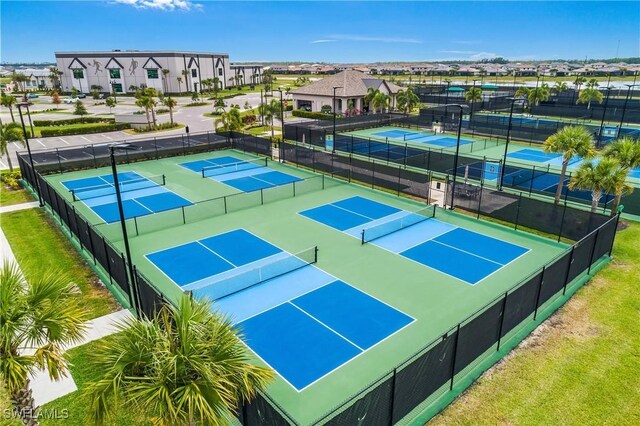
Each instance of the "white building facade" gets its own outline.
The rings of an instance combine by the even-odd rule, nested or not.
[[[256,79],[254,73],[258,74],[261,82],[262,71],[260,67],[235,65],[232,70],[228,54],[222,53],[189,52],[177,51],[115,51],[55,52],[57,68],[63,73],[61,79],[61,91],[68,92],[75,88],[81,92],[87,93],[97,86],[99,92],[131,93],[140,87],[150,87],[164,93],[199,92],[207,88],[207,82],[216,79],[221,89],[240,84],[248,84]],[[240,69],[244,76],[243,82],[232,77],[238,73]]]

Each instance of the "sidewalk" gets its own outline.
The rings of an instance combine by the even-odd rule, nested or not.
[[[64,377],[59,381],[51,381],[46,371],[39,371],[30,378],[31,382],[32,395],[37,406],[42,405],[75,391],[77,387],[71,375]],[[66,347],[67,350],[104,337],[114,333],[117,328],[117,324],[121,323],[132,317],[131,313],[125,309],[87,321],[87,327],[85,336],[82,342]],[[17,263],[8,240],[0,227],[0,262]],[[33,202],[1,207],[0,208],[0,213],[20,210],[37,207],[39,202]]]

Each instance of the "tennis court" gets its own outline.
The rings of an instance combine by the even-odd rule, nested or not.
[[[149,178],[144,177],[134,172],[128,172],[118,173],[118,177],[122,200],[124,214],[126,218],[142,216],[173,209],[183,206],[192,205],[190,201],[163,187],[165,180],[164,176]],[[109,223],[118,221],[120,217],[118,210],[115,186],[112,175],[102,175],[65,181],[61,183],[72,195],[74,201],[81,201],[92,210],[105,222]]]
[[[529,249],[453,225],[432,219],[435,209],[430,207],[418,212],[405,211],[361,197],[353,197],[299,212],[304,216],[358,238],[364,243],[372,243],[380,247],[472,285],[476,284],[523,255],[527,253]]]
[[[146,255],[152,263],[184,290],[193,291],[194,295],[217,301],[216,308],[235,322],[242,331],[244,340],[257,356],[274,369],[289,384],[300,391],[335,370],[412,322],[412,318],[313,266],[316,261],[316,249],[310,252],[314,257],[310,259],[288,253],[243,229],[235,230]]]
[[[408,142],[432,145],[438,147],[453,147],[457,145],[457,138],[429,133],[397,129],[374,131],[377,129],[369,129],[371,136],[381,138],[387,138],[394,139],[394,142]],[[473,140],[460,138],[460,145],[470,144],[474,142]]]
[[[218,157],[181,163],[181,166],[198,173],[204,178],[210,178],[245,192],[257,191],[263,189],[287,184],[302,180],[292,175],[271,169],[267,165],[267,159],[245,160],[231,156]]]

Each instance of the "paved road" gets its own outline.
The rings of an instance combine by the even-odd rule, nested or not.
[[[32,151],[79,146],[96,143],[110,143],[128,140],[144,139],[184,133],[184,128],[156,133],[140,134],[129,134],[121,131],[59,137],[33,138],[29,140]],[[210,112],[214,109],[210,100],[207,106],[195,107],[184,106],[192,101],[189,97],[176,98],[179,104],[174,113],[174,121],[187,125],[191,133],[213,131],[214,118],[203,117],[204,113]],[[59,112],[37,112],[56,107],[50,101],[50,97],[42,96],[40,98],[32,100],[33,104],[30,108],[32,120],[56,120],[78,117],[71,114],[73,110],[73,105],[63,104],[58,106]],[[93,115],[129,114],[141,109],[134,105],[134,99],[130,97],[119,97],[118,105],[110,111],[105,105],[94,105],[97,101],[90,99],[84,99],[83,101],[89,113]],[[239,105],[242,111],[246,102],[253,108],[258,106],[260,102],[260,93],[250,93],[225,100],[228,109],[233,105]],[[15,142],[9,145],[9,153],[13,167],[17,166],[17,159],[16,152],[27,150]],[[3,108],[0,114],[0,120],[4,123],[11,122],[10,112]],[[159,123],[168,122],[170,118],[168,113],[156,115]],[[0,170],[9,168],[7,159],[4,155],[0,160]],[[14,118],[19,123],[19,117],[14,107]]]

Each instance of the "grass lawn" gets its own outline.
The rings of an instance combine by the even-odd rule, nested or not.
[[[44,405],[42,408],[48,410],[53,410],[57,409],[59,413],[64,409],[68,409],[69,417],[63,421],[65,425],[82,425],[89,424],[87,418],[87,414],[89,406],[89,398],[86,392],[86,388],[89,383],[98,379],[101,372],[90,367],[89,361],[99,343],[94,341],[70,350],[67,353],[71,363],[71,374],[79,390],[74,392],[49,403]],[[110,425],[140,425],[149,423],[142,413],[119,410]],[[42,419],[41,425],[59,425],[61,422],[57,420],[48,420]]]
[[[116,311],[119,307],[115,299],[110,293],[100,282],[94,273],[84,260],[52,221],[48,214],[41,209],[35,208],[26,210],[4,213],[0,215],[0,225],[7,239],[22,270],[27,277],[35,276],[40,272],[50,268],[69,273],[73,281],[79,288],[82,293],[81,300],[81,305],[87,309],[91,318],[95,318]]]
[[[638,316],[640,309],[640,293],[637,286],[640,281],[640,224],[634,224],[617,235],[614,251],[614,260],[583,288],[563,307],[500,363],[480,378],[478,382],[430,423],[435,425],[556,424],[600,424],[631,425],[640,423],[640,338]]]
[[[0,206],[5,206],[19,204],[34,201],[34,199],[29,192],[23,189],[14,190],[3,187],[0,192]]]

